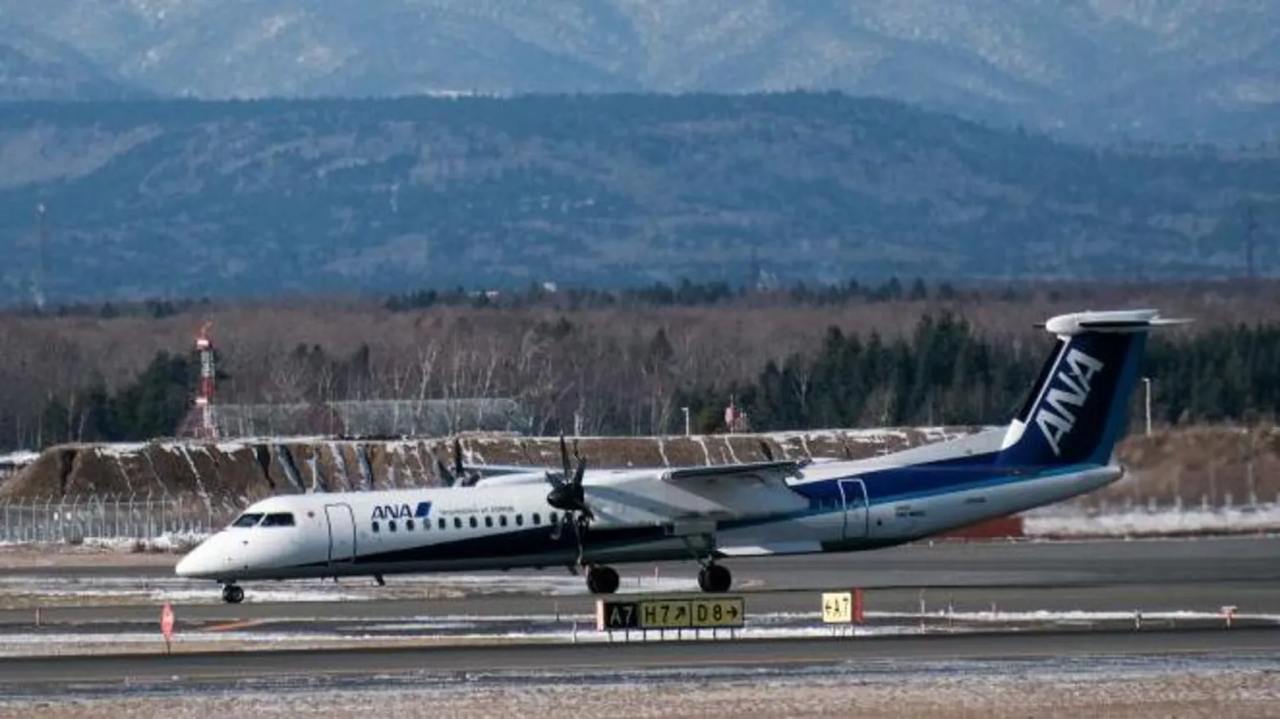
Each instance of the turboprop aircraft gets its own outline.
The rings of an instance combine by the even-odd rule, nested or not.
[[[492,477],[458,465],[457,487],[277,496],[257,502],[179,561],[177,575],[221,582],[225,601],[236,604],[245,596],[240,581],[369,575],[381,583],[386,574],[560,566],[584,572],[589,591],[606,595],[617,590],[620,577],[610,565],[684,559],[700,563],[699,585],[705,592],[727,592],[732,582],[727,564],[733,557],[866,550],[904,543],[961,526],[1067,499],[1116,481],[1124,471],[1112,462],[1112,451],[1123,430],[1149,329],[1180,321],[1162,319],[1155,309],[1064,314],[1044,323],[1057,341],[1020,411],[1005,428],[862,460],[777,461],[697,467],[589,470],[580,456],[572,467],[562,438],[560,469],[502,468]]]

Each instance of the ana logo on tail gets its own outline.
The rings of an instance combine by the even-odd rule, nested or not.
[[[1060,447],[1061,441],[1074,427],[1076,416],[1069,406],[1080,408],[1085,404],[1091,389],[1091,379],[1104,367],[1103,363],[1079,350],[1073,348],[1067,353],[1064,369],[1058,372],[1053,381],[1062,384],[1062,388],[1051,384],[1047,391],[1035,418],[1035,422],[1056,456],[1061,454]]]

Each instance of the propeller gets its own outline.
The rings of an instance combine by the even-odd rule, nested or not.
[[[562,472],[547,471],[546,476],[552,487],[545,500],[552,507],[566,513],[565,520],[571,520],[578,550],[578,565],[583,565],[584,547],[584,538],[588,525],[596,517],[585,501],[585,491],[583,485],[587,461],[579,455],[576,441],[573,454],[577,465],[572,468],[565,438],[560,436],[560,447]]]
[[[452,487],[456,485],[465,486],[473,486],[481,477],[480,472],[466,469],[463,460],[463,454],[460,439],[455,436],[453,442],[453,452],[454,460],[452,469],[437,457],[436,464],[441,477],[445,482],[446,486]]]
[[[560,442],[562,465],[562,472],[558,473],[549,471],[546,476],[552,488],[547,497],[548,505],[563,511],[579,513],[589,521],[594,519],[594,514],[586,503],[583,481],[587,464],[578,452],[575,444],[574,456],[577,460],[576,468],[571,466],[567,445],[562,435]]]
[[[442,480],[447,487],[453,487],[457,484],[458,478],[444,462],[437,457],[435,460],[437,471]]]

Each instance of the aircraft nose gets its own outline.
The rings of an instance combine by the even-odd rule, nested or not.
[[[210,578],[219,570],[219,563],[214,540],[210,538],[196,547],[180,560],[175,568],[176,575],[180,577],[193,578]]]

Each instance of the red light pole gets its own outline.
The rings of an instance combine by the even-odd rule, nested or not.
[[[213,401],[214,397],[216,372],[215,353],[210,333],[213,322],[208,320],[200,329],[195,340],[195,347],[200,359],[200,378],[195,403],[200,410],[200,422],[195,435],[205,439],[217,439],[218,431],[214,415]]]

